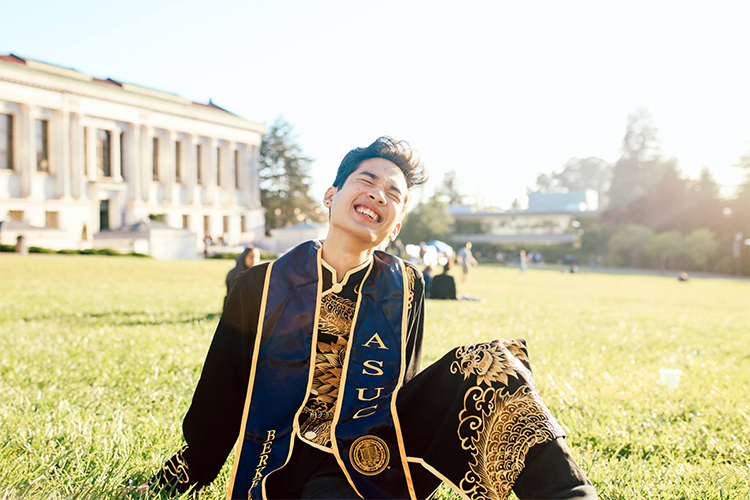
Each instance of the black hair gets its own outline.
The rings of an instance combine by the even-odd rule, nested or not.
[[[417,152],[405,141],[399,141],[387,136],[382,136],[367,147],[359,147],[349,151],[340,164],[333,186],[340,189],[348,178],[359,166],[363,161],[374,158],[382,158],[393,162],[404,174],[408,189],[421,185],[427,182],[429,175]]]

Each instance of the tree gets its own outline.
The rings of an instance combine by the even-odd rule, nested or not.
[[[708,229],[698,229],[689,234],[684,241],[687,254],[695,265],[706,271],[708,270],[708,260],[716,253],[718,246],[714,233]]]
[[[609,248],[611,252],[629,256],[630,258],[630,266],[635,268],[638,264],[638,259],[648,241],[652,237],[653,232],[650,228],[640,225],[628,224],[616,232],[609,240]]]
[[[306,220],[324,220],[324,216],[318,204],[310,195],[310,167],[312,160],[304,155],[302,149],[296,141],[292,126],[282,117],[278,117],[265,133],[260,150],[259,167],[261,195],[261,202],[266,211],[266,233],[270,235],[270,230]]]
[[[451,170],[446,172],[441,185],[438,189],[439,194],[446,200],[448,206],[462,205],[464,196],[459,192],[458,185],[457,175],[455,170]]]
[[[640,198],[650,191],[662,176],[665,170],[665,165],[660,156],[659,143],[657,136],[657,131],[650,114],[646,109],[641,109],[628,115],[628,122],[622,146],[622,154],[613,168],[611,184],[609,191],[609,202],[612,207],[618,207]]]
[[[436,239],[445,239],[448,235],[452,233],[454,221],[452,216],[448,212],[445,204],[440,198],[440,194],[436,192],[426,203],[421,203],[408,213],[404,222],[400,235],[401,240],[406,243],[416,244],[429,241]]]
[[[648,240],[644,248],[647,254],[653,258],[659,259],[659,268],[666,268],[670,258],[674,259],[683,253],[684,249],[682,235],[677,231],[670,231],[654,235]]]
[[[577,190],[593,189],[598,192],[603,201],[609,188],[612,175],[612,166],[603,159],[594,157],[586,158],[572,158],[566,163],[561,171],[548,174],[538,174],[536,182],[538,192],[561,192]]]

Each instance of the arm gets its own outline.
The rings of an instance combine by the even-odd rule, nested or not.
[[[259,311],[260,295],[267,266],[259,266],[235,279],[226,300],[226,305],[213,339],[189,410],[183,422],[183,431],[187,445],[171,458],[150,482],[176,492],[183,492],[194,486],[198,488],[210,483],[219,472],[238,437],[242,418]]]
[[[422,341],[424,325],[424,280],[421,273],[416,268],[410,267],[407,273],[414,273],[413,287],[412,289],[413,299],[409,310],[406,352],[406,368],[404,380],[404,384],[413,378],[420,371]]]

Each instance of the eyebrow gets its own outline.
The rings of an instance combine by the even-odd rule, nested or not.
[[[365,170],[360,172],[359,171],[359,175],[364,175],[374,180],[380,180],[379,176],[371,172]],[[403,193],[401,191],[395,184],[392,184],[387,188],[391,191],[398,194],[399,196],[403,197]]]

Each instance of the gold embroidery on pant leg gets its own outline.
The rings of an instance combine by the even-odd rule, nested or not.
[[[178,484],[188,484],[190,481],[187,461],[183,456],[185,449],[183,448],[174,456],[170,460],[166,462],[162,469],[162,474],[167,477],[176,477],[178,481]]]
[[[564,434],[536,392],[530,386],[524,385],[513,394],[505,393],[506,388],[499,388],[475,386],[467,391],[464,398],[464,407],[459,416],[458,436],[463,449],[471,453],[472,459],[469,464],[469,469],[460,483],[461,490],[472,500],[479,499],[504,500],[508,497],[517,478],[523,469],[526,455],[532,446],[554,440]]]

